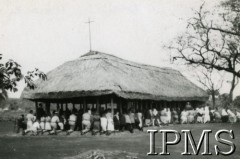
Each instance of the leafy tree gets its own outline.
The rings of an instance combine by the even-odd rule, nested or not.
[[[21,66],[16,62],[12,60],[8,60],[6,63],[2,63],[2,54],[0,54],[0,101],[4,100],[9,97],[7,95],[7,90],[15,92],[18,91],[17,87],[17,83],[21,81],[22,80],[24,80],[28,88],[32,89],[36,88],[36,86],[33,81],[34,78],[37,77],[42,78],[40,79],[46,80],[47,78],[47,77],[43,72],[39,71],[40,70],[36,68],[34,71],[31,71],[27,72],[27,75],[23,75],[21,71]]]
[[[230,100],[233,98],[233,92],[240,77],[240,14],[240,0],[224,0],[220,5],[216,7],[214,11],[208,11],[204,10],[204,4],[200,7],[199,11],[196,11],[193,17],[189,20],[186,33],[176,39],[168,48],[172,50],[173,55],[173,61],[178,60],[184,61],[185,64],[189,65],[200,66],[204,67],[209,70],[224,71],[232,75],[231,88],[229,91]]]

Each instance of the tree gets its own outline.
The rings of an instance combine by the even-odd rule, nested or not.
[[[189,65],[200,66],[204,67],[209,70],[224,71],[232,75],[232,81],[230,93],[230,97],[232,100],[232,93],[240,76],[240,14],[240,0],[228,0],[221,3],[215,10],[210,12],[204,10],[204,4],[200,7],[199,11],[196,11],[193,17],[189,20],[186,33],[176,39],[168,48],[172,50],[173,56],[173,61],[178,60],[182,60],[185,64]]]
[[[27,72],[27,75],[23,75],[21,71],[21,66],[16,62],[12,60],[8,60],[5,64],[0,61],[0,101],[4,100],[9,97],[7,95],[7,90],[15,92],[18,91],[17,87],[17,83],[21,81],[22,80],[24,80],[27,85],[30,89],[32,89],[36,88],[36,86],[33,81],[34,78],[37,77],[42,78],[40,79],[46,80],[47,78],[47,77],[43,72],[39,71],[40,70],[36,68],[34,71],[31,71]],[[0,54],[0,60],[3,60],[2,59],[2,54]]]
[[[212,104],[214,109],[216,105],[216,96],[220,94],[219,91],[222,87],[222,85],[224,81],[223,75],[219,74],[219,72],[213,72],[213,70],[204,69],[203,67],[203,69],[196,71],[196,77],[198,82],[206,89],[208,94],[211,96],[212,100]]]

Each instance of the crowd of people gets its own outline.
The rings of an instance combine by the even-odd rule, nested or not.
[[[159,126],[159,127],[170,124],[186,124],[197,123],[220,122],[229,122],[233,123],[239,121],[240,121],[240,112],[231,110],[227,108],[225,108],[220,111],[216,108],[214,109],[210,109],[208,104],[194,108],[188,103],[182,110],[178,107],[171,108],[167,107],[164,107],[159,110],[156,108],[150,108],[144,111],[131,109],[122,112],[116,110],[113,115],[111,109],[97,111],[96,109],[87,109],[84,113],[81,109],[77,110],[74,106],[70,111],[67,107],[65,111],[61,109],[57,111],[55,110],[48,113],[43,109],[41,103],[39,106],[36,113],[31,110],[26,116],[22,115],[18,118],[16,123],[18,133],[21,129],[23,135],[30,133],[33,135],[43,134],[46,133],[50,135],[57,134],[63,131],[68,135],[75,131],[80,131],[82,135],[91,132],[93,136],[99,133],[100,135],[104,134],[109,135],[114,132],[119,131],[128,131],[132,133],[134,132],[134,129],[138,129],[143,132],[143,127],[155,126]]]

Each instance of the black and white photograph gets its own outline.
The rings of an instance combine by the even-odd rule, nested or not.
[[[0,159],[149,159],[166,158],[172,159],[225,158],[240,159],[240,23],[240,0],[0,0]]]

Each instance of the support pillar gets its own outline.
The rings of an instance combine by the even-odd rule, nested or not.
[[[47,114],[50,114],[50,102],[46,102],[45,105]]]
[[[38,114],[38,102],[36,100],[35,103],[36,114]]]
[[[86,98],[84,98],[83,101],[83,111],[86,112]]]
[[[113,98],[113,96],[111,96],[111,111],[113,116],[114,114],[114,110],[113,105],[114,107],[113,103],[114,105],[113,101],[114,103]]]
[[[96,106],[97,111],[99,114],[100,108],[99,101],[99,97],[97,97]]]

